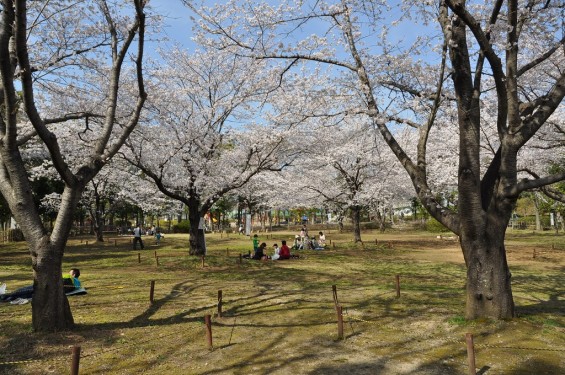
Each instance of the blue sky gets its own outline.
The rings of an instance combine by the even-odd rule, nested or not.
[[[165,43],[161,42],[149,42],[147,52],[153,57],[157,56],[153,53],[157,47],[165,47],[177,44],[181,45],[191,51],[198,47],[192,41],[192,22],[190,18],[192,14],[190,10],[182,4],[182,0],[151,0],[150,4],[156,13],[163,16],[163,34],[169,41]],[[420,24],[406,21],[401,23],[401,27],[395,28],[392,31],[391,37],[399,42],[408,43],[413,41],[417,36],[430,31]],[[208,0],[209,3],[220,2],[222,1]],[[397,12],[393,11],[390,15],[398,16]],[[316,32],[309,27],[308,32]],[[395,3],[395,1],[390,2]]]
[[[184,6],[180,0],[151,0],[150,4],[152,8],[154,8],[155,12],[164,16],[163,23],[163,33],[170,41],[166,44],[171,45],[176,43],[180,44],[190,49],[194,49],[194,45],[191,40],[192,34],[192,22],[190,19],[191,12]]]

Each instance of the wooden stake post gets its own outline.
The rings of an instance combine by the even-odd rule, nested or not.
[[[218,317],[222,317],[222,290],[218,290],[218,303],[217,307],[218,311]]]
[[[475,355],[474,344],[473,335],[470,333],[466,333],[466,337],[467,355],[469,371],[468,370],[469,375],[476,375],[476,370]]]
[[[337,293],[337,289],[336,285],[332,285],[332,289],[334,302],[334,306],[335,306],[337,312],[337,308],[339,304],[338,299]]]
[[[338,328],[338,338],[339,340],[343,340],[344,339],[344,335],[343,320],[342,306],[338,305],[336,307],[337,312]]]
[[[71,369],[70,374],[73,375],[78,375],[79,373],[80,355],[81,351],[81,347],[79,346],[73,346],[72,351],[72,356]]]
[[[205,315],[206,335],[207,337],[208,349],[212,350],[213,348],[212,336],[211,319],[211,315]]]
[[[155,282],[153,279],[150,283],[150,302],[153,303],[154,299],[154,294]]]

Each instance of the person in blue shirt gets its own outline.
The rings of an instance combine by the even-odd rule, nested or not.
[[[86,290],[83,289],[80,280],[79,282],[80,270],[77,268],[72,268],[70,271],[68,276],[63,276],[63,282],[64,292],[67,294],[77,294],[76,292],[80,292],[79,294],[85,294]],[[4,301],[6,302],[20,300],[26,300],[25,302],[33,297],[33,285],[20,288],[11,293],[0,293],[0,301]],[[5,284],[3,284],[1,289],[5,291]]]
[[[80,270],[77,268],[72,268],[69,272],[69,276],[63,276],[63,280],[64,288],[65,293],[71,292],[81,288],[83,288],[79,279],[80,275]]]

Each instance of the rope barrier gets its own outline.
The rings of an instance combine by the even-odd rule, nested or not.
[[[565,352],[565,348],[540,348],[526,347],[504,346],[500,345],[484,344],[475,344],[475,348],[479,348],[500,349],[518,350],[539,351],[561,352]]]
[[[19,364],[36,363],[48,363],[59,362],[68,361],[68,357],[63,358],[62,356],[61,358],[45,359],[31,359],[15,361],[8,361],[0,362],[0,366],[9,365]]]

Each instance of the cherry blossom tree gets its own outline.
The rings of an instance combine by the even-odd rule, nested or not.
[[[104,167],[96,177],[92,179],[86,187],[81,200],[81,205],[87,209],[93,224],[94,232],[98,241],[103,243],[104,237],[103,233],[106,221],[114,216],[117,210],[121,208],[126,202],[134,206],[137,206],[141,212],[159,212],[162,208],[166,206],[165,198],[158,190],[155,185],[143,179],[136,170],[132,170],[131,165],[119,158],[114,158],[108,165]]]
[[[299,180],[301,188],[315,193],[319,197],[313,201],[321,201],[322,205],[344,214],[349,211],[353,225],[353,236],[354,242],[361,242],[361,228],[360,223],[362,210],[386,201],[393,195],[393,190],[399,191],[400,179],[394,177],[398,174],[398,163],[382,139],[374,132],[370,122],[366,118],[358,116],[347,116],[340,121],[339,126],[333,125],[328,126],[325,121],[317,122],[312,125],[307,148],[304,152],[300,165],[303,174],[309,178]]]
[[[144,1],[138,0],[120,4],[103,1],[79,2],[70,6],[65,2],[33,2],[22,0],[1,0],[0,5],[0,114],[0,161],[2,165],[0,173],[0,191],[5,198],[29,245],[34,278],[34,296],[32,302],[32,324],[35,331],[57,331],[73,327],[73,318],[62,284],[62,260],[76,207],[86,186],[117,152],[136,125],[146,96],[142,77],[142,62],[145,22]],[[44,227],[34,202],[24,154],[33,149],[33,142],[46,149],[50,162],[65,185],[53,230],[49,234]],[[60,135],[74,131],[74,143],[62,142]],[[80,132],[68,124],[81,124]]]
[[[467,270],[466,318],[482,317],[509,318],[514,316],[514,303],[504,241],[507,225],[520,193],[564,180],[565,172],[545,170],[543,175],[519,178],[518,167],[520,152],[533,137],[553,123],[563,124],[555,112],[560,110],[565,92],[565,67],[562,6],[557,2],[536,0],[490,2],[457,0],[420,1],[408,0],[398,2],[353,0],[304,2],[287,1],[275,5],[265,2],[229,2],[230,12],[223,6],[196,6],[194,0],[187,3],[201,18],[201,39],[220,48],[238,48],[238,53],[258,59],[269,59],[288,62],[286,72],[297,66],[299,61],[322,63],[340,70],[340,79],[358,100],[349,110],[354,113],[364,113],[380,133],[410,177],[420,201],[432,216],[459,236]],[[457,209],[444,206],[433,186],[431,166],[439,161],[435,155],[442,142],[433,139],[443,127],[457,142],[456,165]],[[418,135],[418,142],[412,150],[404,147],[396,140],[400,127],[412,128]],[[483,135],[492,136],[490,150],[486,151]],[[415,24],[419,25],[412,35],[404,30]],[[402,28],[405,39],[398,38],[397,28]]]
[[[160,67],[153,72],[155,91],[159,93],[150,98],[148,120],[128,141],[129,151],[124,157],[153,181],[162,193],[168,197],[183,203],[187,206],[190,225],[190,255],[203,255],[205,250],[204,233],[199,226],[201,220],[214,204],[225,194],[246,184],[254,175],[267,170],[278,170],[285,166],[278,155],[285,143],[284,133],[275,131],[265,124],[256,123],[260,117],[262,102],[274,87],[272,77],[266,76],[262,68],[263,63],[240,58],[226,51],[200,51],[190,55],[181,50],[167,51],[168,66]]]

